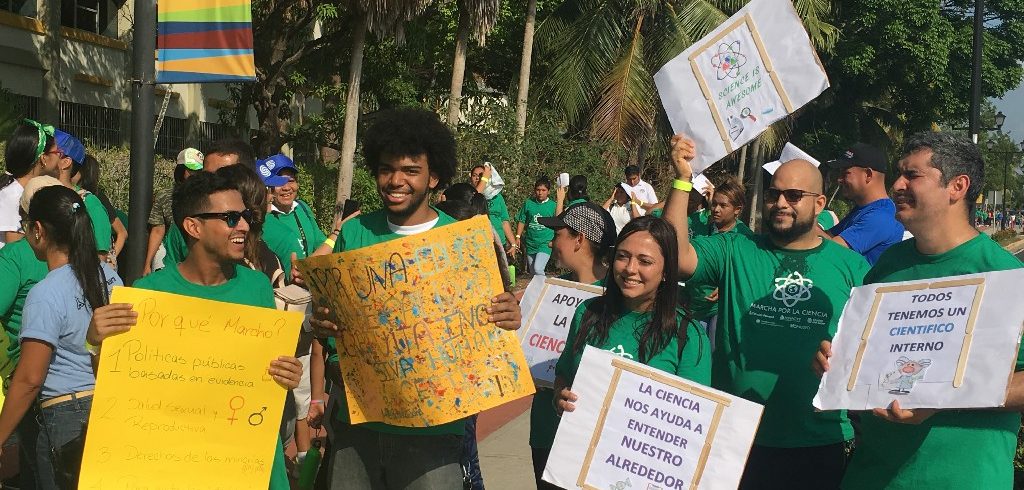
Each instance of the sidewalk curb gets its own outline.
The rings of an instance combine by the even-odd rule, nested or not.
[[[1016,241],[1009,244],[1003,247],[1006,250],[1015,255],[1024,249],[1024,238],[1021,238]]]

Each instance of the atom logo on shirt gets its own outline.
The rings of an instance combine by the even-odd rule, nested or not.
[[[625,351],[624,347],[620,344],[618,346],[613,348],[609,349],[610,352],[621,357],[633,360],[634,356]]]
[[[810,289],[813,287],[813,280],[804,277],[797,270],[786,277],[778,278],[774,279],[775,287],[773,294],[773,298],[784,303],[788,307],[793,307],[796,303],[810,299],[811,295]]]

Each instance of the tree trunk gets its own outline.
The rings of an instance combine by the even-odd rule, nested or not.
[[[524,30],[523,49],[521,59],[516,113],[517,123],[516,129],[518,138],[520,141],[524,138],[527,116],[527,107],[531,67],[532,61],[532,52],[534,33],[534,29],[536,14],[536,0],[528,0],[528,7]]]
[[[740,183],[742,186],[744,183],[745,172],[746,162],[747,164],[748,145],[745,145],[740,148],[738,171],[737,176]]]
[[[450,127],[455,128],[459,122],[461,99],[465,73],[465,66],[470,25],[470,20],[467,8],[462,2],[458,2],[458,7],[460,12],[458,25],[451,83],[448,118],[447,122]]]
[[[341,156],[339,164],[339,174],[337,190],[337,203],[342,203],[351,196],[358,121],[360,110],[360,83],[367,24],[366,13],[360,13],[354,25],[348,89],[347,94],[345,119],[343,133]]]
[[[44,71],[42,78],[42,94],[36,118],[41,121],[45,121],[55,126],[60,126],[62,122],[60,118],[60,87],[62,86],[60,74],[61,56],[61,46],[64,38],[60,35],[61,9],[62,2],[49,1],[39,3],[38,19],[42,21],[48,34],[42,38],[42,49],[40,49],[40,60]]]
[[[749,207],[750,213],[748,222],[752,230],[759,231],[759,219],[760,207],[762,199],[763,175],[764,170],[760,167],[763,163],[763,149],[760,137],[754,140],[752,151],[750,170],[754,173],[754,185],[750,194],[750,205]]]

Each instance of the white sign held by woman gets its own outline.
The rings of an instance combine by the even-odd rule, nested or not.
[[[524,293],[521,305],[524,319],[523,326],[517,333],[536,385],[544,387],[552,387],[555,376],[554,370],[555,364],[564,348],[570,324],[577,308],[582,302],[603,293],[603,287],[543,276],[534,276]]]
[[[736,489],[763,410],[761,405],[683,379],[589,346],[585,350],[572,390],[578,396],[575,411],[564,413],[543,475],[544,480],[566,489]]]

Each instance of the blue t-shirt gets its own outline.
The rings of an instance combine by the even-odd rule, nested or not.
[[[65,265],[51,271],[29,291],[23,312],[20,340],[33,339],[45,342],[53,347],[54,351],[40,395],[42,399],[93,389],[95,382],[90,355],[85,348],[85,338],[93,312],[70,265]],[[122,285],[122,281],[108,264],[103,263],[101,267],[105,276],[108,293],[115,285]]]
[[[880,255],[890,246],[903,240],[904,226],[895,219],[895,206],[892,200],[888,198],[882,198],[860,207],[855,207],[837,224],[827,231],[833,236],[839,236],[844,239],[851,249],[865,257],[869,264],[875,265]]]

